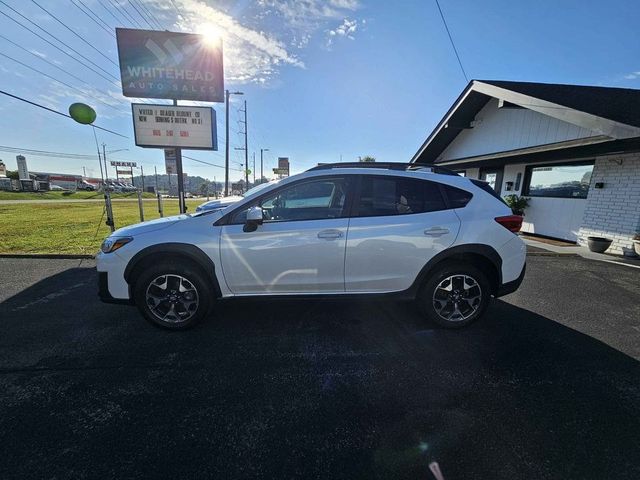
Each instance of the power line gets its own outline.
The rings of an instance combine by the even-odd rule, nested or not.
[[[113,85],[119,89],[121,89],[120,83],[109,78],[104,75],[90,66],[84,63],[79,59],[75,57],[68,52],[64,50],[60,47],[28,27],[19,21],[11,17],[4,12],[0,11],[0,13],[18,25],[31,33],[52,47],[94,73]],[[58,40],[73,51],[79,54],[82,58],[86,59],[85,57],[74,49],[70,47],[68,47],[65,43]],[[135,99],[144,103],[150,103],[150,101],[145,99]],[[71,76],[76,77],[70,73],[65,71],[67,73]],[[44,31],[43,29],[36,24],[37,27]],[[19,12],[15,12],[24,18]],[[6,4],[1,0],[0,3]],[[82,82],[88,85],[90,85],[86,82]],[[50,34],[53,38],[57,38]],[[29,53],[34,54],[30,50]],[[45,31],[45,33],[49,33]]]
[[[156,28],[148,21],[146,17],[144,17],[138,9],[135,4],[132,0],[129,0],[129,3],[143,20],[143,21],[147,23],[148,26],[152,29]]]
[[[52,34],[47,31],[39,25],[26,17],[8,5],[2,0],[0,0],[0,4],[1,3],[6,6],[22,18],[26,20],[67,48],[75,53],[115,80],[119,80],[115,76],[108,72],[85,56]],[[16,20],[9,16],[4,12],[0,11],[0,13],[4,15],[8,18],[19,24],[33,33],[35,33],[29,29]],[[47,40],[47,42],[59,50],[61,50],[60,47],[57,47]],[[38,36],[42,38],[39,34]]]
[[[108,14],[112,16],[117,23],[122,23],[122,18],[126,17],[119,17],[121,18],[116,17],[114,13],[104,4],[102,0],[97,0],[98,2]],[[122,24],[127,24],[126,19],[124,20],[126,21]],[[119,10],[118,13],[120,14]]]
[[[0,13],[16,23],[17,24],[39,38],[45,42],[81,65],[87,68],[98,75],[102,78],[114,84],[119,87],[121,86],[104,75],[85,64],[78,59],[51,42],[17,20],[9,16],[5,12],[0,11]]]
[[[69,115],[64,113],[45,106],[10,93],[0,90],[0,93],[13,98],[32,105],[54,113],[68,118],[73,118]],[[125,135],[116,132],[96,125],[92,125],[96,128],[118,136],[129,139],[129,137]]]
[[[219,165],[204,161],[188,156],[184,155],[182,157],[196,162],[215,167],[224,169],[225,168],[223,165]],[[243,171],[240,169],[232,169],[230,170]]]
[[[62,81],[31,66],[20,61],[1,52],[0,51],[0,56],[4,57],[13,61],[43,76],[48,78],[69,88],[75,90],[79,92],[85,96],[92,98],[102,104],[120,112],[124,112],[125,111],[100,99],[92,95],[91,95],[79,88]]]
[[[115,0],[109,0],[109,1],[116,11],[117,11],[123,15],[123,18],[127,18],[136,26],[140,28],[143,28],[141,24],[126,10],[125,5],[121,6],[115,3]]]
[[[184,14],[181,11],[178,7],[174,0],[170,0],[172,5],[180,17],[185,18]]]
[[[453,48],[456,57],[461,70],[466,81],[469,82],[469,80],[460,58],[459,54],[456,47],[449,29],[443,13],[438,0],[435,0],[438,9],[451,44]]]
[[[22,153],[36,156],[62,158],[82,160],[94,159],[96,154],[81,154],[51,151],[30,149],[0,145],[0,151],[11,153]]]
[[[82,7],[80,5],[76,4],[74,0],[70,0],[73,5],[78,9],[93,22],[104,31],[111,36],[115,38],[115,35],[112,30],[110,26],[99,17],[95,13],[95,12],[80,0],[78,0]]]
[[[90,84],[84,80],[69,72],[60,66],[33,52],[25,48],[8,38],[0,34],[0,37],[13,45],[18,48],[24,51],[46,63],[88,86],[93,88],[94,86]]]
[[[107,60],[116,66],[118,65],[93,45],[75,31],[68,26],[58,18],[34,0],[32,0],[32,4],[33,3],[50,16],[56,21],[72,33],[83,42]]]
[[[163,29],[162,25],[160,23],[152,12],[148,9],[144,3],[139,0],[131,0],[138,4],[148,17],[150,19],[159,27],[157,28]]]

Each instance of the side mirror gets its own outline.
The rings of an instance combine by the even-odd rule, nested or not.
[[[245,224],[243,228],[243,232],[252,232],[256,230],[258,226],[263,223],[263,211],[261,207],[255,206],[248,210]]]

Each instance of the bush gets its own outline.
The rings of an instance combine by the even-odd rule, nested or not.
[[[519,215],[524,215],[524,210],[528,207],[529,203],[529,198],[516,195],[512,194],[513,195],[507,195],[504,199],[507,204],[512,210],[514,214]]]

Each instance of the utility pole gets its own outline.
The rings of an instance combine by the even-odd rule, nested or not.
[[[244,124],[245,146],[245,183],[247,189],[249,182],[248,163],[248,135],[247,112],[247,102],[245,99],[244,104]]]
[[[263,152],[268,151],[270,150],[267,148],[261,148],[260,151],[260,163],[261,169],[260,180],[262,184],[262,182],[264,177],[263,168]]]
[[[103,150],[103,155],[104,169],[105,179],[109,180],[108,179],[107,165],[106,154],[106,147],[105,143],[102,144]],[[116,177],[118,173],[118,171],[117,166],[116,168]]]
[[[142,191],[144,192],[145,187],[144,180],[144,173],[142,165],[140,167],[141,171],[142,183]]]
[[[256,167],[255,162],[256,161],[255,156],[255,150],[253,153],[253,169],[252,167],[253,173],[253,183],[255,187],[256,178],[256,174],[255,176],[256,171]]]
[[[105,210],[107,218],[106,223],[110,228],[113,233],[115,230],[115,225],[109,188],[107,184],[108,177],[107,172],[106,147],[103,142],[103,156],[102,160],[104,163],[103,191],[105,199]],[[98,156],[100,161],[100,152],[98,148]],[[98,147],[98,143],[96,137],[96,147]],[[101,175],[102,173],[102,163],[100,163],[101,169]],[[95,136],[95,126],[94,128],[94,138]],[[116,168],[116,174],[117,172],[117,166]]]
[[[224,196],[228,196],[229,192],[229,151],[230,147],[229,130],[229,103],[230,95],[234,94],[237,95],[243,95],[243,92],[235,91],[237,92],[230,92],[229,90],[225,90],[225,130],[226,134],[225,157],[225,179]]]
[[[186,207],[184,193],[184,181],[183,174],[182,157],[181,148],[175,148],[176,158],[176,168],[178,177],[177,181],[178,187],[179,211],[180,215],[186,213]],[[173,105],[176,106],[179,104],[175,98],[173,101]]]
[[[157,168],[158,167],[154,166],[155,180],[155,189],[157,194],[159,190],[158,185],[158,181]]]
[[[87,178],[86,177],[86,169],[83,165],[82,169],[83,167],[83,177]]]

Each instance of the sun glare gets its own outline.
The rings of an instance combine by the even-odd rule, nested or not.
[[[210,23],[206,23],[201,25],[197,30],[199,34],[203,35],[205,43],[209,46],[218,46],[223,36],[223,31],[217,26]]]

